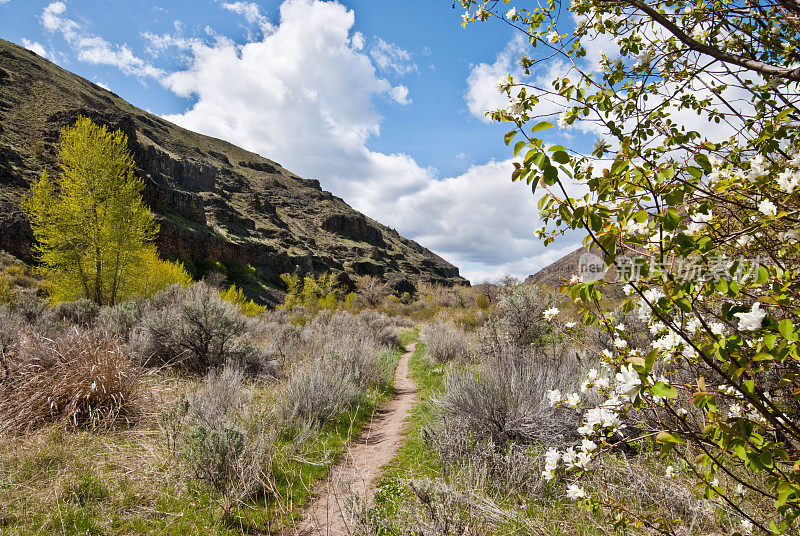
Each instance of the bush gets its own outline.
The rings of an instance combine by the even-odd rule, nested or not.
[[[4,377],[10,376],[10,369],[9,362],[15,359],[18,353],[21,334],[24,324],[23,319],[12,311],[8,305],[2,304],[0,307],[0,366],[3,370]]]
[[[316,361],[292,375],[288,383],[286,391],[286,399],[283,412],[286,418],[293,421],[299,420],[315,424],[323,424],[336,418],[343,413],[356,405],[360,398],[361,394],[351,375],[344,374],[342,368],[332,357]]]
[[[100,306],[93,301],[85,298],[81,298],[70,302],[62,302],[57,304],[47,313],[51,318],[53,322],[66,322],[73,325],[87,327],[93,323],[97,317],[100,311]]]
[[[557,297],[551,293],[544,292],[537,285],[520,285],[508,296],[500,301],[498,316],[502,327],[513,344],[520,346],[541,345],[547,342],[547,338],[552,332],[551,323],[544,321],[543,312],[548,309],[557,305]]]
[[[582,370],[577,360],[551,358],[507,345],[500,353],[485,357],[478,372],[467,369],[449,370],[444,379],[443,393],[435,403],[442,419],[466,435],[490,439],[500,446],[510,440],[525,442],[537,441],[549,445],[563,444],[574,438],[578,420],[577,412],[563,408],[552,408],[546,395],[549,389],[560,389],[565,393],[576,391],[580,382]]]
[[[421,333],[421,339],[426,345],[427,354],[434,360],[441,363],[461,359],[466,359],[469,354],[469,346],[466,334],[451,323],[439,321],[438,320],[424,326]]]
[[[100,310],[97,320],[97,325],[99,329],[112,334],[124,340],[128,341],[134,329],[141,321],[144,306],[142,302],[130,300],[111,307],[105,307]]]
[[[266,311],[267,307],[262,305],[259,305],[247,298],[242,290],[234,285],[231,285],[228,289],[220,294],[222,299],[235,305],[239,308],[242,313],[249,317],[254,317]]]
[[[237,339],[246,331],[246,317],[232,304],[222,301],[216,291],[203,283],[198,283],[185,289],[171,287],[165,292],[166,296],[156,296],[153,303],[166,303],[162,309],[151,309],[145,314],[141,327],[133,336],[133,346],[144,364],[148,366],[166,365],[197,373],[204,373],[233,359],[244,358],[252,352]]]
[[[186,420],[179,442],[180,453],[193,478],[203,481],[222,496],[224,510],[228,511],[238,502],[251,498],[256,493],[265,488],[270,472],[273,437],[264,421],[246,413],[248,399],[242,370],[231,365],[220,370],[211,370],[206,378],[204,388],[199,392],[189,397],[188,404],[180,403],[183,407],[167,418]]]
[[[141,412],[143,389],[140,370],[114,339],[76,328],[54,341],[32,333],[21,343],[20,354],[27,356],[27,361],[16,360],[11,364],[9,377],[0,386],[0,430],[26,430],[50,422],[60,422],[72,426],[94,429],[107,429],[122,423],[127,424]]]

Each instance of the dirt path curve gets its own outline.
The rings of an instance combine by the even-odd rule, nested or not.
[[[382,467],[392,460],[401,443],[404,423],[418,400],[416,383],[409,376],[409,360],[415,349],[416,343],[409,345],[409,350],[401,356],[394,377],[395,393],[387,404],[375,413],[358,438],[350,443],[338,464],[332,469],[328,478],[315,489],[315,498],[310,502],[303,520],[296,531],[296,535],[311,536],[323,535],[328,536],[350,535],[353,524],[352,513],[357,505],[359,510],[369,505],[375,490],[376,481]]]

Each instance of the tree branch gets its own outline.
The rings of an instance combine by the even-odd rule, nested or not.
[[[687,34],[667,17],[642,0],[620,0],[624,3],[644,12],[656,22],[666,29],[691,49],[712,57],[720,61],[737,65],[769,77],[777,77],[800,82],[800,68],[792,69],[782,67],[723,51],[695,40]]]

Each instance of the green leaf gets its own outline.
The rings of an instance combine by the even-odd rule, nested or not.
[[[558,173],[557,169],[553,166],[549,166],[544,170],[543,177],[545,184],[550,185],[555,184],[558,178]]]
[[[557,163],[564,164],[568,163],[570,160],[569,155],[564,151],[556,151],[552,156],[552,160],[556,161]]]
[[[681,439],[672,434],[665,431],[657,433],[656,440],[659,443],[680,443]]]
[[[542,121],[534,125],[531,129],[531,133],[533,133],[550,128],[554,127],[555,126],[551,123],[547,121]],[[506,137],[508,137],[508,134],[506,134]]]
[[[524,140],[520,140],[515,144],[513,156],[517,156],[521,150],[525,147],[526,143]]]
[[[791,320],[787,318],[781,321],[779,325],[779,332],[786,340],[791,341],[795,341],[796,337],[793,324]]]
[[[677,395],[677,390],[673,387],[669,385],[662,381],[660,381],[653,385],[652,390],[653,394],[660,397],[665,398],[675,398]]]
[[[505,144],[508,146],[513,139],[516,135],[518,131],[517,130],[513,130],[508,132],[507,132],[504,137]]]

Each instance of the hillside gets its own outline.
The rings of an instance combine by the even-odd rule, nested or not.
[[[190,266],[218,262],[234,268],[252,266],[254,273],[244,285],[248,294],[262,301],[274,301],[280,273],[298,271],[302,273],[330,271],[356,276],[369,274],[391,280],[399,291],[421,280],[451,285],[465,283],[457,268],[432,252],[351,208],[341,199],[321,189],[319,181],[301,178],[270,160],[223,141],[186,130],[131,105],[113,93],[59,67],[28,50],[0,39],[0,247],[23,259],[31,260],[32,234],[18,203],[31,181],[45,169],[56,173],[56,147],[60,130],[81,115],[126,132],[139,175],[146,181],[145,198],[157,216],[161,229],[157,244],[162,256],[186,260]],[[237,273],[253,272],[247,268],[237,269]]]

